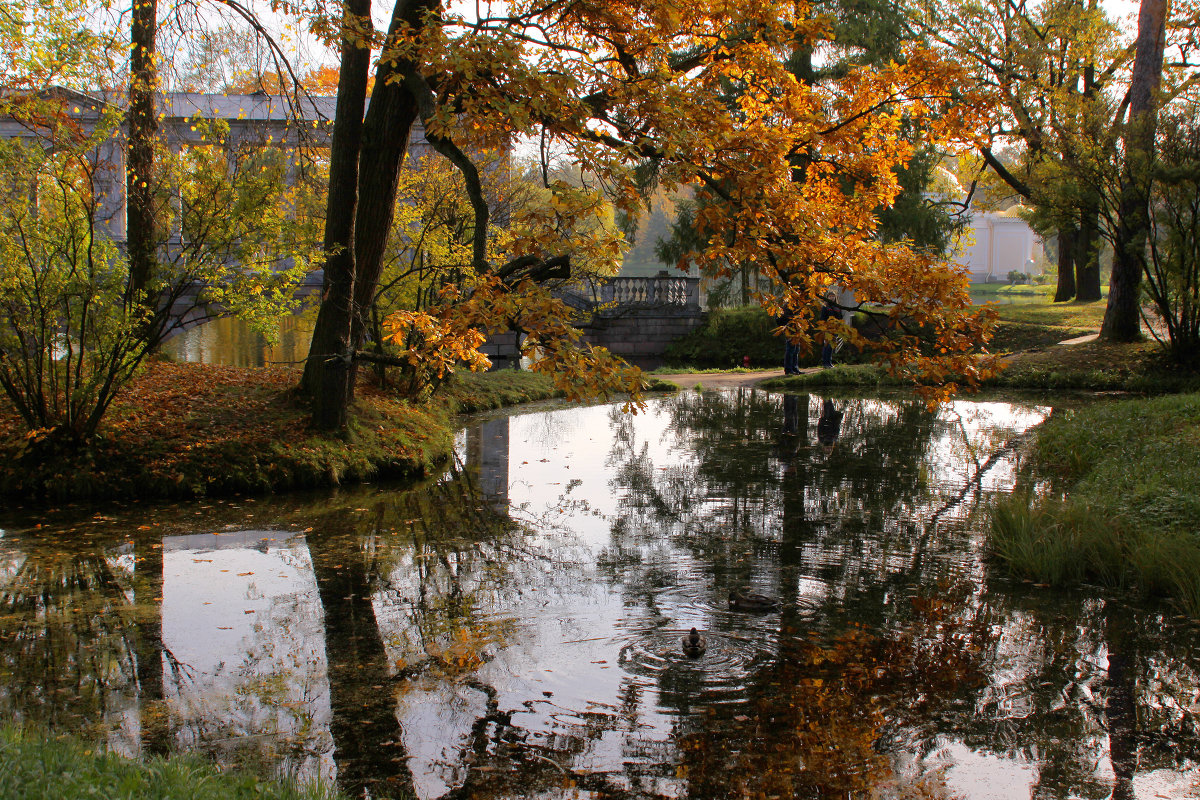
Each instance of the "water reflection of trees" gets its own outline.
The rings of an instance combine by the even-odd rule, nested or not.
[[[119,727],[132,722],[142,753],[162,753],[170,750],[170,719],[164,704],[164,672],[177,685],[186,670],[163,645],[161,632],[162,570],[161,544],[141,537],[120,544],[90,536],[57,538],[49,531],[6,537],[3,558],[6,563],[0,578],[0,675],[0,700],[8,717],[52,730],[86,731],[91,735],[104,735],[117,719]]]
[[[830,454],[813,445],[821,398],[789,398],[744,391],[682,395],[673,405],[667,438],[691,457],[662,470],[632,423],[613,418],[621,429],[612,452],[614,490],[624,498],[605,563],[613,581],[641,601],[681,578],[669,568],[685,551],[695,570],[710,571],[703,589],[719,607],[728,588],[749,583],[780,595],[775,659],[761,668],[748,688],[749,709],[716,705],[697,721],[697,702],[677,675],[663,678],[659,696],[690,726],[681,752],[701,796],[860,796],[898,779],[885,752],[934,762],[939,744],[950,737],[973,749],[1037,765],[1034,796],[1130,797],[1133,772],[1196,764],[1196,714],[1182,697],[1196,691],[1198,678],[1149,610],[1149,628],[1131,622],[1100,599],[1070,613],[1012,610],[1007,593],[990,591],[970,526],[979,524],[978,504],[989,472],[1014,471],[1022,439],[1021,428],[963,407],[933,414],[920,402],[845,401],[840,440]],[[965,637],[942,638],[951,628],[924,629],[923,591],[938,585],[959,589],[929,596],[938,605],[953,600],[971,624]],[[937,657],[900,669],[905,654],[867,640],[843,647],[852,624]],[[931,667],[959,677],[921,690]],[[822,740],[820,733],[835,729],[850,739]],[[834,644],[815,645],[808,636],[834,636]],[[729,774],[747,775],[745,784],[729,785]],[[731,623],[718,614],[711,620],[715,630]],[[840,708],[834,700],[858,697],[863,700]],[[1096,766],[1108,760],[1116,782]],[[834,668],[814,670],[814,659]]]
[[[927,524],[963,487],[933,481],[934,449],[959,440],[954,418],[934,417],[920,403],[846,405],[839,443],[831,456],[813,446],[819,398],[787,399],[745,392],[730,403],[708,394],[682,397],[665,435],[684,465],[656,464],[635,423],[623,418],[611,459],[622,504],[599,569],[628,605],[669,623],[685,581],[700,587],[687,599],[709,616],[711,638],[758,637],[766,652],[733,681],[714,686],[714,666],[680,659],[652,676],[625,671],[614,696],[580,707],[532,692],[514,694],[489,666],[495,656],[520,644],[530,597],[579,592],[581,554],[567,537],[535,536],[479,491],[469,469],[411,491],[348,495],[294,508],[256,509],[285,528],[301,529],[315,584],[314,626],[278,634],[322,637],[330,716],[298,732],[297,752],[332,755],[341,785],[353,794],[463,798],[570,795],[574,790],[610,798],[802,796],[940,796],[948,794],[938,755],[946,741],[1037,765],[1036,797],[1107,797],[1115,785],[1096,764],[1111,761],[1118,797],[1127,797],[1133,773],[1188,765],[1199,759],[1193,638],[1177,636],[1167,615],[1099,600],[1043,603],[1037,595],[990,586],[970,552],[962,508]],[[161,641],[162,552],[151,539],[128,544],[123,535],[78,545],[8,535],[0,605],[0,702],[11,715],[62,730],[111,727],[115,718],[138,730],[146,750],[159,741],[225,753],[219,740],[237,738],[242,756],[258,747],[252,722],[211,713],[206,719],[180,712],[176,663]],[[724,591],[743,582],[776,591],[784,602],[779,614],[750,618],[724,610]],[[415,753],[413,709],[436,702],[450,723],[429,733],[443,750],[428,765]],[[977,446],[961,463],[987,465],[987,448]],[[1003,446],[1011,432],[996,426],[988,446]],[[421,773],[437,771],[442,785],[432,792]],[[166,730],[154,727],[154,708],[165,709]]]

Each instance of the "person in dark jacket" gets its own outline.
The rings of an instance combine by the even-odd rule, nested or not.
[[[799,345],[793,343],[785,334],[784,339],[784,369],[785,375],[796,375],[800,373],[799,363],[800,355],[800,349]],[[785,326],[794,318],[794,313],[791,309],[785,308],[783,314],[778,320],[779,326]]]
[[[823,322],[828,319],[841,317],[841,312],[836,303],[836,294],[833,290],[829,290],[825,294],[821,311],[820,318]],[[834,350],[832,342],[827,342],[822,349],[821,365],[827,369],[833,366],[833,360]]]

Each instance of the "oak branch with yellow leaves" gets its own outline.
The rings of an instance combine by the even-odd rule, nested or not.
[[[533,229],[506,237],[506,248],[496,249],[476,152],[503,151],[522,137],[542,136],[600,182],[619,210],[636,215],[648,167],[664,189],[691,185],[709,199],[699,221],[709,246],[691,256],[718,273],[732,265],[753,264],[770,283],[757,297],[771,312],[794,311],[783,334],[805,343],[837,335],[876,353],[889,369],[928,387],[933,398],[947,396],[957,382],[973,383],[996,368],[992,360],[972,354],[991,326],[988,315],[970,308],[963,271],[902,244],[883,244],[876,235],[876,215],[900,191],[895,172],[912,157],[914,145],[900,132],[917,125],[925,142],[949,150],[969,146],[986,110],[958,65],[917,49],[902,64],[850,70],[837,80],[816,84],[800,81],[786,66],[794,52],[818,49],[830,36],[827,24],[802,3],[765,0],[687,3],[676,0],[516,0],[475,19],[456,15],[434,0],[397,0],[386,32],[374,29],[366,1],[346,0],[336,14],[318,18],[318,28],[341,52],[325,244],[327,285],[304,378],[318,428],[344,425],[364,340],[362,314],[375,290],[394,210],[397,178],[412,126],[420,119],[430,143],[460,171],[473,210],[469,274],[424,320],[402,315],[392,323],[396,335],[420,327],[453,352],[446,336],[513,325],[525,331],[539,368],[563,375],[578,393],[637,392],[641,378],[600,351],[579,347],[566,310],[539,287],[547,273],[562,275],[570,242]],[[815,321],[813,302],[832,286],[890,323],[891,335],[869,342],[839,320]],[[369,109],[366,100],[371,64],[376,74]]]

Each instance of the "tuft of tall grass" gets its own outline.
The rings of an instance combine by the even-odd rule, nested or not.
[[[1037,500],[1016,495],[998,503],[992,508],[989,553],[1012,575],[1041,584],[1061,587],[1090,582],[1117,589],[1135,589],[1146,595],[1171,597],[1189,616],[1200,617],[1200,537],[1191,532],[1151,530],[1131,526],[1125,518],[1110,516],[1105,509],[1088,504],[1085,500]]]

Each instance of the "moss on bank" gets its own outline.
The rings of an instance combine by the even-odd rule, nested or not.
[[[82,451],[62,447],[44,432],[27,435],[11,410],[0,403],[0,493],[32,503],[211,496],[339,485],[372,479],[420,476],[447,457],[452,447],[452,414],[550,398],[557,394],[549,378],[528,373],[500,372],[454,378],[432,401],[415,405],[363,383],[359,388],[351,425],[342,436],[325,436],[309,430],[307,409],[294,390],[299,372],[287,369],[256,369],[153,362],[112,406],[98,438]]]
[[[249,775],[226,773],[196,757],[182,756],[165,759],[156,757],[138,763],[112,754],[95,752],[72,740],[49,740],[9,727],[0,730],[0,796],[10,800],[75,800],[86,797],[107,798],[138,798],[142,800],[281,800],[339,800],[345,797],[335,791],[314,786],[298,786],[286,783],[262,781]]]

